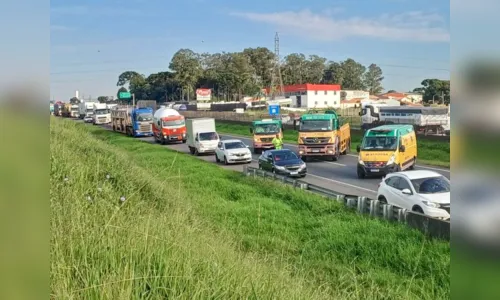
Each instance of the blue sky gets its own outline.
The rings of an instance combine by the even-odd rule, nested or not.
[[[51,0],[51,98],[58,100],[68,100],[77,89],[86,96],[115,95],[117,77],[122,71],[133,70],[147,74],[166,70],[173,54],[180,48],[189,48],[197,52],[239,51],[246,47],[264,46],[273,49],[275,31],[280,32],[281,55],[297,52],[308,54],[317,54],[336,61],[350,57],[364,64],[376,63],[381,66],[385,75],[384,88],[406,91],[419,86],[421,81],[426,78],[450,79],[449,15],[450,11],[449,1],[439,0],[344,0],[336,1],[316,0],[312,1],[282,0],[263,1],[195,0],[125,0],[117,1],[77,0],[71,1]]]

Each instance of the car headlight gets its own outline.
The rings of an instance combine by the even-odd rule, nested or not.
[[[434,202],[428,201],[422,201],[426,206],[435,208],[439,208],[440,206],[440,204]]]
[[[276,169],[281,170],[286,170],[286,168],[282,166],[275,166]]]
[[[300,170],[304,170],[302,169],[306,168],[306,164],[304,163],[302,163],[299,168]]]
[[[395,160],[395,155],[393,154],[389,159],[387,162],[387,166],[388,165],[394,164]]]

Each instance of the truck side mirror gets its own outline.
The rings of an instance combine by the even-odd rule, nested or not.
[[[356,149],[358,153],[359,153],[361,149],[360,146],[361,145],[357,145]]]
[[[198,136],[197,138],[196,136],[195,141],[199,141]]]

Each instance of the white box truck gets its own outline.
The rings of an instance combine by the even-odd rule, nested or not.
[[[215,126],[215,119],[211,118],[197,118],[193,119],[186,119],[186,132],[187,144],[189,148],[190,153],[197,155],[207,153],[214,153],[220,141],[220,138],[216,131]]]
[[[108,124],[111,123],[111,114],[109,109],[108,108],[106,103],[93,103],[93,116],[92,114],[93,120],[93,124],[96,125]]]

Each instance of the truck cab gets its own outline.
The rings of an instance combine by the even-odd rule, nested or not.
[[[350,133],[350,127],[348,123],[342,125],[336,112],[334,111],[326,111],[325,113],[317,114],[308,114],[302,115],[300,119],[298,143],[299,145],[299,155],[302,159],[307,160],[312,157],[323,157],[329,160],[338,160],[341,154],[345,154],[349,153],[351,140]]]
[[[70,116],[73,118],[78,118],[79,116],[79,105],[77,104],[73,104],[72,106],[71,104]]]
[[[93,124],[96,125],[107,124],[111,123],[111,113],[109,109],[105,103],[94,103],[93,106],[93,116],[92,114],[93,120]]]
[[[132,128],[133,128],[132,132],[134,137],[153,136],[153,127],[152,129],[153,121],[153,108],[135,108],[137,109],[132,109],[131,114]]]
[[[283,126],[281,120],[265,119],[263,120],[253,121],[250,128],[250,132],[253,136],[253,150],[255,154],[261,153],[263,149],[274,149],[274,145],[272,144],[272,140],[278,135],[283,139]]]
[[[156,111],[154,115],[153,130],[155,141],[165,144],[168,142],[179,142],[186,143],[187,138],[186,135],[186,130],[185,117],[179,114],[179,112],[174,109],[163,106]]]
[[[416,163],[417,155],[417,143],[415,131],[412,125],[385,125],[367,130],[360,145],[356,148],[359,154],[357,168],[357,172],[358,178],[364,178],[367,176],[382,176],[392,172],[396,172],[408,169],[413,169]]]

